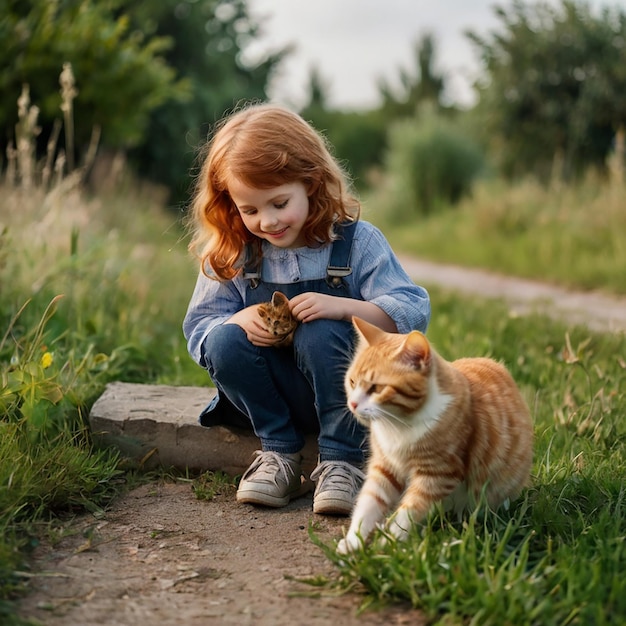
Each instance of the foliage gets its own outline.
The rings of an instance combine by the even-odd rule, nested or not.
[[[419,216],[399,220],[389,204],[389,195],[386,190],[378,191],[365,200],[365,206],[373,209],[365,212],[365,217],[381,226],[393,242],[396,250],[442,262],[497,271],[505,275],[513,275],[556,283],[571,288],[601,290],[624,295],[626,291],[623,269],[626,265],[626,213],[626,186],[617,179],[611,185],[591,174],[578,184],[564,187],[546,188],[535,181],[525,180],[508,186],[497,180],[483,181],[476,185],[472,197],[464,199],[454,211],[443,211],[427,217]]]
[[[83,416],[96,391],[101,387],[97,380],[106,377],[108,357],[89,351],[81,357],[74,353],[64,354],[63,348],[51,349],[44,342],[47,325],[54,313],[57,298],[46,308],[40,321],[31,331],[19,333],[19,312],[15,315],[0,343],[0,555],[6,555],[6,559],[0,559],[0,615],[4,614],[3,603],[19,590],[19,579],[14,575],[28,545],[27,539],[34,522],[49,519],[50,515],[70,512],[76,509],[97,510],[109,500],[114,492],[113,482],[119,474],[117,454],[112,451],[97,451],[93,449]]]
[[[319,106],[312,105],[301,111],[301,115],[327,137],[335,155],[345,168],[357,187],[364,188],[370,183],[369,176],[372,170],[381,165],[386,142],[387,126],[387,120],[381,111],[355,112],[329,111]]]
[[[188,196],[189,176],[196,150],[208,132],[209,126],[242,101],[266,99],[265,87],[269,76],[286,52],[279,50],[260,60],[246,60],[244,49],[258,34],[259,26],[249,17],[245,0],[167,0],[157,3],[140,0],[72,0],[67,2],[42,0],[9,0],[9,5],[0,17],[0,92],[18,94],[23,83],[30,85],[32,100],[39,103],[42,137],[47,137],[61,105],[57,76],[65,63],[72,65],[80,97],[75,120],[75,144],[79,153],[84,151],[94,128],[103,128],[102,145],[108,148],[131,149],[132,161],[141,175],[168,187],[177,201]],[[17,121],[14,104],[5,99],[0,105],[1,149],[5,152],[5,138],[11,138]],[[38,152],[45,151],[43,141]]]
[[[162,0],[156,4],[148,0],[126,0],[125,4],[135,26],[148,31],[152,37],[167,39],[172,44],[164,54],[165,61],[187,82],[189,98],[184,99],[171,99],[162,103],[151,115],[148,131],[131,156],[137,170],[141,175],[166,186],[173,192],[175,201],[187,198],[189,189],[189,175],[196,151],[207,135],[210,126],[242,101],[266,99],[265,88],[269,77],[287,51],[282,49],[256,61],[246,60],[244,53],[247,46],[259,34],[259,26],[249,16],[245,0]]]
[[[442,98],[445,87],[445,77],[436,73],[434,67],[436,53],[435,36],[431,33],[426,33],[414,45],[414,54],[415,68],[414,73],[403,68],[399,69],[399,76],[400,90],[394,89],[386,79],[379,79],[379,90],[383,100],[382,108],[386,115],[391,119],[403,117],[413,117],[424,104],[444,109]]]
[[[424,611],[429,624],[515,624],[521,626],[543,624],[618,624],[626,618],[626,581],[621,574],[626,564],[626,519],[623,478],[626,467],[626,392],[624,385],[626,335],[590,335],[584,328],[569,328],[537,316],[520,317],[509,315],[504,303],[462,299],[433,288],[434,313],[429,331],[430,339],[448,359],[469,355],[487,355],[505,361],[526,397],[534,415],[536,439],[532,486],[508,509],[494,513],[481,508],[460,520],[436,510],[402,545],[389,538],[383,546],[381,531],[372,543],[348,556],[336,554],[334,541],[325,545],[311,532],[312,537],[339,570],[335,584],[341,589],[363,589],[366,604],[402,601]]]
[[[94,450],[85,416],[109,380],[160,382],[164,375],[171,384],[207,384],[207,375],[188,358],[180,325],[196,273],[187,253],[175,218],[164,213],[162,197],[144,190],[138,194],[123,180],[116,180],[116,195],[89,199],[67,179],[49,191],[37,187],[26,190],[5,185],[0,187],[0,378],[0,619],[4,624],[12,615],[8,601],[21,591],[21,579],[15,574],[39,531],[34,526],[80,510],[98,511],[120,488],[120,460],[115,452]]]
[[[553,175],[569,179],[590,166],[603,168],[617,129],[626,123],[626,15],[622,10],[605,8],[596,16],[588,4],[571,0],[562,0],[559,6],[515,0],[509,8],[498,7],[494,10],[500,21],[500,28],[486,36],[468,33],[483,59],[485,75],[478,85],[480,100],[478,107],[485,135],[498,159],[503,172],[510,177],[532,172],[546,179]]]
[[[315,67],[310,73],[308,103],[300,113],[317,128],[325,133],[332,145],[339,160],[345,163],[358,188],[364,189],[373,185],[377,173],[383,164],[389,140],[388,129],[395,121],[408,118],[413,120],[423,114],[428,115],[433,108],[444,115],[455,116],[455,108],[444,106],[445,77],[435,73],[434,66],[436,40],[432,34],[425,34],[414,46],[415,69],[398,68],[398,85],[392,85],[392,80],[382,79],[378,83],[383,102],[379,108],[366,111],[338,111],[327,108],[328,88],[319,69]]]
[[[163,54],[168,46],[168,40],[162,37],[145,37],[140,30],[131,29],[128,17],[120,10],[121,0],[96,1],[92,0],[51,1],[47,0],[8,0],[0,18],[0,91],[4,94],[18,94],[24,82],[30,85],[32,99],[40,104],[45,138],[61,104],[58,75],[65,62],[72,65],[80,96],[80,104],[75,124],[77,147],[86,146],[94,126],[106,129],[104,140],[107,145],[127,147],[137,143],[145,132],[150,112],[167,99],[182,97],[186,92],[185,83],[175,81],[174,72],[164,60]],[[0,126],[3,130],[1,138],[3,153],[7,136],[11,137],[16,121],[14,102],[6,98],[0,102]]]
[[[401,120],[392,125],[389,132],[389,146],[385,161],[387,179],[384,193],[391,219],[399,220],[418,215],[428,215],[444,204],[455,204],[471,192],[474,181],[483,168],[483,155],[475,142],[463,134],[460,126],[454,121],[441,116],[423,112],[419,118]]]

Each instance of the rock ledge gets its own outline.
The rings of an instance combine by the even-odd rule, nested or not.
[[[158,467],[171,467],[196,471],[221,470],[233,476],[240,474],[247,468],[253,457],[253,452],[260,449],[260,442],[252,431],[221,426],[207,428],[199,425],[197,417],[215,394],[215,389],[200,387],[155,385],[115,382],[109,384],[90,412],[89,420],[94,439],[99,446],[116,446],[123,455],[146,469]],[[305,446],[303,468],[309,471],[314,467],[317,454],[316,443],[311,437]]]

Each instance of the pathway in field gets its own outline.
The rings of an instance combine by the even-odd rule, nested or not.
[[[597,292],[584,292],[572,291],[556,286],[536,281],[505,276],[482,270],[465,268],[452,265],[444,265],[399,255],[403,267],[418,284],[433,285],[473,295],[506,300],[512,310],[520,314],[536,311],[573,324],[584,324],[593,330],[606,332],[607,331],[626,332],[626,297],[611,296]]]

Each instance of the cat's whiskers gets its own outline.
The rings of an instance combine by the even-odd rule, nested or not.
[[[404,428],[408,427],[406,420],[398,416],[392,412],[388,410],[383,408],[382,406],[378,406],[375,411],[372,412],[373,417],[376,418],[380,417],[380,419],[387,420],[394,426],[398,425]]]

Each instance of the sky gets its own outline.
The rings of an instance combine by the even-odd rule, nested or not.
[[[298,108],[306,103],[310,72],[315,66],[328,87],[329,105],[342,109],[368,109],[380,104],[378,82],[382,78],[391,85],[397,85],[400,68],[413,72],[417,71],[414,56],[415,45],[426,32],[435,36],[435,69],[445,76],[447,88],[444,96],[447,101],[463,106],[471,106],[475,100],[471,86],[480,71],[478,53],[463,32],[469,29],[484,37],[500,25],[493,8],[497,4],[506,7],[511,6],[512,0],[420,0],[248,0],[249,13],[261,24],[261,36],[247,51],[250,59],[292,43],[294,50],[281,65],[270,87],[270,96],[275,101]],[[607,6],[626,10],[626,0],[587,0],[594,9]],[[549,0],[551,4],[561,4],[556,0]]]

